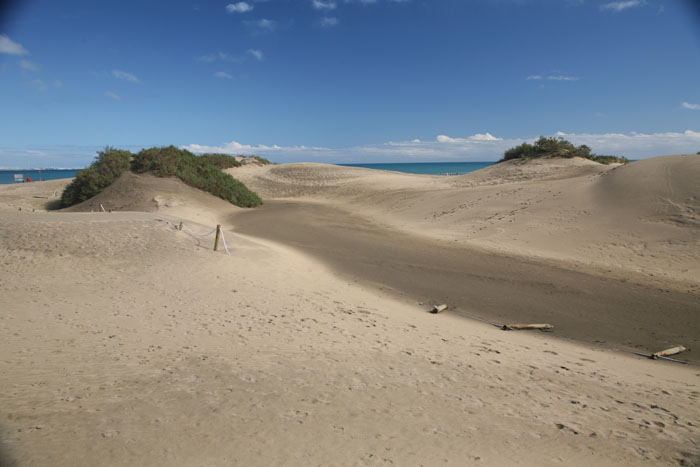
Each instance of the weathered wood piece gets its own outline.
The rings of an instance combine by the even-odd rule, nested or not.
[[[551,330],[554,326],[550,324],[504,324],[502,327],[503,330]]]
[[[430,312],[434,314],[440,313],[448,308],[448,305],[446,304],[442,304],[440,305],[436,305],[432,308]]]
[[[683,352],[687,350],[684,346],[678,346],[666,349],[654,353],[650,355],[650,358],[655,359],[662,357],[666,357],[677,354]]]

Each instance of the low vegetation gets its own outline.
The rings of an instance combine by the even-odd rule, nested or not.
[[[258,163],[259,163],[262,165],[268,165],[272,163],[267,159],[259,156],[254,155],[250,157],[254,158]]]
[[[247,188],[244,184],[225,173],[206,159],[195,155],[187,150],[180,149],[174,146],[144,149],[135,156],[132,165],[132,170],[138,173],[151,172],[160,177],[176,176],[189,185],[210,193],[241,207],[252,207],[263,204],[258,195]]]
[[[115,181],[124,171],[130,170],[136,173],[150,172],[159,177],[176,176],[189,185],[212,194],[241,207],[252,207],[261,205],[262,201],[257,194],[247,188],[244,184],[225,173],[220,169],[241,165],[231,156],[220,154],[210,154],[205,157],[197,156],[190,152],[173,146],[144,149],[135,155],[128,151],[106,147],[104,151],[99,152],[94,163],[78,173],[75,179],[64,190],[61,200],[61,207],[68,207],[93,197]],[[228,165],[232,161],[239,165]]]
[[[580,157],[604,164],[619,163],[625,163],[629,162],[628,158],[608,155],[598,155],[591,152],[591,148],[585,145],[577,146],[562,138],[546,137],[542,136],[533,144],[525,143],[505,151],[504,157],[497,162],[502,162],[515,159],[531,159],[545,157],[558,157],[567,158]]]
[[[206,153],[198,156],[206,160],[220,169],[225,169],[237,167],[241,167],[241,163],[233,156],[227,154],[215,153]]]
[[[125,171],[129,169],[130,165],[130,160],[133,155],[130,151],[116,149],[108,146],[102,151],[99,151],[94,162],[88,167],[78,172],[75,178],[64,190],[61,197],[61,207],[66,207],[74,205],[84,201],[98,194],[105,188],[110,185]]]

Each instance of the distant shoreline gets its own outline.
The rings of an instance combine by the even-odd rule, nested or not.
[[[14,181],[14,174],[22,174],[25,180],[29,179],[33,182],[69,178],[74,178],[81,169],[0,169],[0,185],[7,184],[20,183]]]
[[[348,164],[338,164],[336,165],[347,167],[357,167],[398,172],[427,175],[464,174],[485,168],[493,165],[496,161],[476,161],[474,162],[412,162],[390,163],[368,163],[362,164],[358,163]]]

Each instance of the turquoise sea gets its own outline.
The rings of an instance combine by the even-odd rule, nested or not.
[[[441,175],[447,174],[454,175],[460,175],[484,168],[494,164],[494,162],[424,162],[422,163],[384,163],[362,164],[340,164],[338,165],[353,167],[361,167],[380,170],[384,170],[418,174]]]
[[[14,174],[23,174],[25,179],[31,178],[31,181],[50,180],[75,177],[77,173],[80,169],[44,169],[40,170],[18,169],[8,170],[4,169],[0,171],[0,184],[10,184],[14,183]]]
[[[361,164],[338,164],[344,166],[357,167],[417,174],[442,175],[448,173],[452,175],[463,174],[487,167],[495,162],[423,162],[421,163],[383,163]],[[10,184],[14,183],[14,174],[23,174],[25,179],[29,178],[33,181],[61,179],[64,178],[73,178],[80,169],[44,169],[40,170],[18,169],[11,170],[3,169],[0,172],[0,184]]]

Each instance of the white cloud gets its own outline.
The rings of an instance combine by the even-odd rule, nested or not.
[[[623,1],[617,1],[604,4],[600,6],[600,10],[608,10],[616,12],[619,12],[627,9],[644,5],[646,3],[642,0],[627,0]]]
[[[488,132],[484,134],[476,134],[466,138],[452,138],[448,136],[444,135],[437,135],[437,141],[443,143],[459,143],[481,141],[501,141],[504,139],[495,137]]]
[[[51,168],[81,168],[90,164],[96,152],[102,149],[99,145],[95,147],[60,145],[55,146],[31,147],[17,148],[19,147],[0,147],[0,167],[15,168],[25,169],[34,167]]]
[[[312,0],[312,7],[318,10],[332,10],[336,9],[337,5],[336,5],[335,1],[331,0],[326,1],[320,0]]]
[[[562,81],[577,81],[581,79],[580,77],[571,76],[559,75],[551,75],[546,77],[547,80]]]
[[[252,28],[255,32],[260,33],[267,33],[275,31],[277,27],[277,21],[263,18],[256,21],[246,21],[245,24]]]
[[[28,60],[24,59],[20,61],[20,67],[25,70],[30,71],[36,71],[40,70],[40,66],[37,64]]]
[[[261,61],[264,59],[264,55],[262,51],[260,50],[254,49],[250,49],[246,52],[249,54],[253,56],[256,60]]]
[[[4,34],[0,34],[0,53],[3,53],[13,55],[24,55],[29,53],[22,45],[11,40],[8,36]]]
[[[337,18],[333,17],[325,17],[321,18],[320,23],[321,27],[326,28],[335,27],[338,23],[338,22]]]
[[[531,75],[526,78],[528,80],[536,80],[565,81],[577,81],[581,79],[580,77],[563,75],[559,74],[554,75],[549,75],[545,76],[541,75]]]
[[[42,80],[40,79],[35,79],[31,81],[28,84],[36,89],[41,92],[45,92],[48,88],[47,84]]]
[[[223,71],[219,71],[219,72],[214,73],[214,76],[218,78],[226,79],[230,79],[234,78],[228,73]]]
[[[213,53],[197,57],[197,60],[202,62],[211,63],[217,61],[229,62],[238,63],[242,61],[242,59],[223,52],[219,52],[217,53]]]
[[[130,73],[118,70],[112,70],[111,74],[115,77],[119,79],[135,83],[139,83],[140,81],[136,76]]]
[[[306,161],[342,163],[433,161],[491,161],[500,159],[505,150],[520,144],[524,141],[533,142],[538,138],[500,138],[487,133],[462,138],[439,135],[434,141],[424,141],[417,139],[400,142],[389,142],[382,144],[357,146],[346,148],[332,148],[303,146],[255,145],[244,144],[234,141],[216,146],[193,144],[182,147],[196,153],[217,152],[236,154],[254,154],[268,157],[277,162],[293,162]],[[603,134],[571,133],[559,132],[552,136],[561,136],[577,145],[585,144],[591,147],[595,153],[619,155],[634,159],[638,159],[668,154],[695,153],[700,145],[700,131],[687,130],[681,133],[672,132],[647,134],[638,133],[622,134],[615,133]]]
[[[115,100],[121,100],[121,96],[117,95],[117,94],[110,91],[107,91],[103,94],[107,97],[109,97]]]
[[[236,3],[233,3],[226,5],[226,11],[229,13],[243,13],[248,12],[253,10],[253,6],[245,2],[240,2]]]
[[[700,104],[694,104],[686,102],[683,102],[682,105],[683,108],[691,110],[700,110]]]
[[[53,83],[53,85],[55,88],[59,88],[63,86],[63,82],[59,80],[55,80]]]

